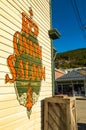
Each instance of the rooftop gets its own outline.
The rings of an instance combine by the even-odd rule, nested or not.
[[[70,71],[66,74],[65,74],[59,78],[56,79],[56,81],[70,81],[74,80],[72,81],[77,80],[86,80],[86,69],[84,70],[74,70]]]

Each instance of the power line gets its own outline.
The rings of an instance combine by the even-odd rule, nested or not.
[[[74,11],[76,18],[77,21],[79,25],[79,27],[81,31],[84,38],[86,39],[85,30],[84,26],[85,26],[82,22],[82,18],[81,20],[79,9],[77,5],[76,0],[71,0],[72,7]]]

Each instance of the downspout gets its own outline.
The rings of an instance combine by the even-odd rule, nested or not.
[[[51,72],[52,76],[52,97],[54,94],[54,88],[55,90],[54,81],[54,66],[53,53],[53,40],[51,38],[51,66],[52,74]],[[52,5],[51,0],[50,1],[50,29],[52,29]]]
[[[52,95],[54,95],[55,89],[55,82],[54,84],[55,80],[55,65],[54,61],[55,59],[55,55],[54,55],[56,51],[53,45],[53,40],[54,40],[60,37],[60,34],[57,29],[52,29],[52,5],[51,1],[53,0],[50,0],[50,28],[49,32],[48,32],[51,39],[51,60],[52,74]]]

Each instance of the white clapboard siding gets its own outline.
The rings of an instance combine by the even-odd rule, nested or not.
[[[24,111],[25,111],[25,107],[20,106],[17,106],[13,107],[1,110],[0,113],[0,118],[4,117],[5,119],[5,117],[13,114],[18,113],[21,111],[21,112]],[[3,123],[4,123],[4,122],[3,121]]]
[[[8,69],[6,65],[2,65],[1,63],[0,68],[0,70],[4,72],[5,70],[7,73]]]
[[[4,16],[4,18],[13,24],[13,28],[14,26],[18,28],[19,28],[20,24],[16,19],[13,18],[15,17],[13,17],[7,12],[3,9],[1,7],[1,16]]]
[[[5,58],[0,57],[0,64],[6,65],[7,59]]]
[[[12,74],[10,72],[9,74],[9,69],[7,67],[7,71],[2,69],[3,68],[0,68],[0,81],[2,81],[0,83],[2,84],[3,81],[3,85],[4,87],[5,79],[6,74],[8,74],[10,78],[12,78]],[[5,66],[6,69],[6,66],[5,65],[2,65],[3,66]],[[0,64],[0,67],[2,66]],[[2,61],[3,61],[3,60],[2,59]]]
[[[9,85],[11,86],[3,87],[0,86],[0,95],[3,94],[11,94],[15,93],[15,89],[13,84],[10,85],[11,84],[7,84]],[[2,84],[2,86],[3,86],[3,85]],[[11,99],[11,98],[10,97],[10,99]]]
[[[0,92],[0,102],[2,102],[10,100],[15,100],[16,98],[16,94],[1,94]]]
[[[47,53],[43,53],[43,58],[45,58],[46,59],[46,57],[47,57],[47,60],[49,60],[49,62],[52,62],[50,61],[52,59],[50,58],[51,54],[47,56]],[[47,61],[45,60],[45,61]]]
[[[17,100],[10,100],[8,101],[0,102],[0,108],[1,110],[4,109],[16,106],[20,105],[19,104]]]
[[[5,121],[5,124],[7,124],[11,122],[9,121],[13,122],[11,121],[15,121],[19,119],[20,119],[21,116],[24,118],[25,111],[20,113],[19,112],[15,114],[10,115],[6,117],[4,117],[1,119],[0,120],[0,127],[2,124],[3,126]]]
[[[51,97],[52,95],[52,70],[51,47],[51,41],[49,37],[48,32],[49,31],[51,27],[50,26],[50,0],[0,0],[0,26],[0,130],[43,130],[43,119],[44,114],[43,109],[44,105],[43,104],[43,100],[47,97]],[[28,16],[29,14],[29,7],[31,7],[33,11],[33,18],[34,22],[38,25],[39,29],[39,34],[37,38],[38,40],[39,45],[42,47],[42,66],[45,67],[45,75],[46,79],[41,81],[41,85],[39,94],[38,101],[34,104],[32,108],[32,112],[29,119],[28,117],[26,107],[23,106],[19,104],[18,97],[15,86],[15,83],[6,83],[5,81],[5,77],[7,73],[11,79],[12,77],[12,75],[9,67],[7,61],[7,59],[9,56],[14,54],[13,39],[13,37],[16,31],[21,32],[22,26],[22,12],[25,12]]]
[[[2,79],[3,81],[7,73],[9,74],[9,77],[13,78],[12,77],[11,73],[7,72],[4,70],[0,70],[0,81]],[[5,71],[5,72],[4,73],[4,71]]]
[[[5,125],[0,126],[0,130],[14,130],[20,126],[25,124],[25,121],[27,124],[28,118],[24,118],[24,116],[26,116],[25,112],[23,113],[18,113],[21,115],[14,115],[15,118],[10,117],[15,120],[11,121],[13,120],[9,119],[9,123],[6,124],[5,122]],[[28,130],[29,130],[29,129],[28,128]]]
[[[5,31],[5,29],[1,29],[0,31],[1,35],[2,36],[6,38],[11,39],[11,42],[13,40],[13,36],[9,31]],[[1,38],[0,36],[0,42],[3,42]]]
[[[7,23],[8,26],[10,23],[11,28],[16,28],[14,29],[19,30],[20,29],[18,25],[17,24],[17,23],[14,24],[12,20],[13,19],[9,19],[8,16],[3,16],[3,12],[2,11],[1,20],[2,18],[1,22],[3,23]],[[12,32],[8,32],[11,34],[12,34]],[[4,31],[4,28],[3,29]]]
[[[1,37],[1,43],[5,44],[7,46],[11,47],[12,49],[13,45],[13,44],[11,40],[6,38],[5,36],[1,36],[0,39]],[[3,26],[3,25],[4,24],[0,25]],[[4,26],[4,28],[5,28],[5,27]]]
[[[11,56],[11,54],[3,50],[0,50],[0,57],[5,58],[9,56],[10,54]]]
[[[13,48],[2,43],[0,45],[1,50],[5,49],[3,50],[9,50],[9,53],[13,52]]]

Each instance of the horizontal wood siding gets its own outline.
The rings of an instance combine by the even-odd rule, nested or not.
[[[0,20],[0,130],[42,130],[43,128],[43,102],[42,104],[43,99],[52,95],[52,83],[51,64],[51,43],[50,39],[48,35],[48,31],[50,28],[50,0],[0,0],[0,4],[1,8],[0,13],[1,11]],[[22,24],[22,17],[21,13],[24,12],[25,12],[28,14],[29,7],[32,7],[33,13],[34,14],[33,19],[35,21],[39,28],[39,34],[37,38],[40,46],[42,47],[42,66],[45,67],[45,75],[46,79],[41,81],[41,86],[38,100],[34,105],[32,108],[32,112],[29,120],[26,108],[19,104],[19,100],[18,102],[17,97],[15,86],[15,83],[6,83],[5,80],[5,75],[8,74],[9,74],[10,78],[12,78],[12,76],[9,68],[7,62],[7,58],[14,53],[13,42],[13,36],[17,30],[18,31],[21,32]]]

